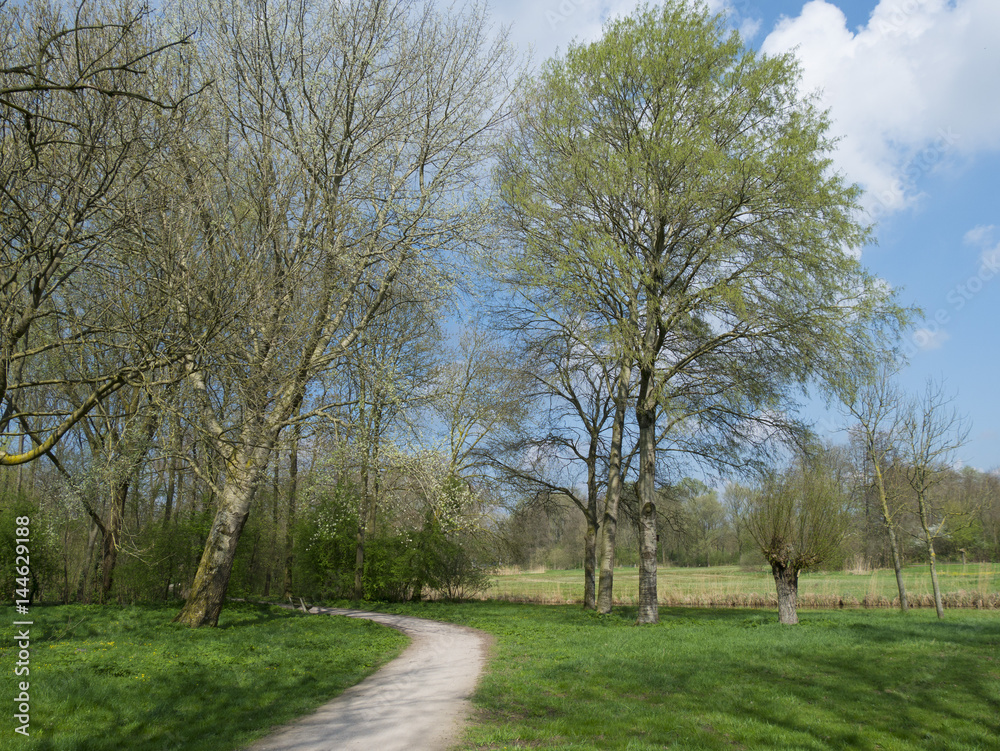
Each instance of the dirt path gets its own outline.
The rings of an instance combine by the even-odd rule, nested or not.
[[[352,687],[308,716],[303,717],[249,747],[249,751],[442,751],[455,743],[470,709],[469,699],[485,663],[490,636],[470,628],[406,616],[330,608],[312,608],[310,612],[368,619],[400,630],[411,638],[412,642],[399,657],[359,684]]]

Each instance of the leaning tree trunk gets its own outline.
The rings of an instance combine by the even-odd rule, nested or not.
[[[611,612],[613,601],[613,585],[618,511],[622,488],[622,446],[627,405],[626,401],[627,389],[631,374],[630,368],[623,367],[619,374],[614,418],[609,456],[609,474],[603,523],[604,532],[597,606],[598,612],[606,614]]]
[[[936,555],[933,546],[933,542],[929,541],[929,555],[930,563],[929,563],[932,585],[937,616],[940,619],[944,617],[944,612],[943,603],[936,568]]]
[[[779,623],[793,625],[798,623],[797,612],[797,595],[798,569],[793,566],[777,562],[772,562],[771,566],[777,590],[779,617]]]
[[[929,565],[936,611],[939,619],[944,618],[944,611],[936,569],[936,555],[933,543],[934,535],[931,530],[926,500],[923,492],[917,492],[918,513],[929,555]]]
[[[187,601],[173,621],[194,627],[213,626],[217,624],[227,590],[239,539],[248,517],[254,496],[267,465],[273,440],[266,442],[248,457],[239,451],[230,463],[226,481],[218,500],[218,509],[205,546]]]
[[[639,531],[640,559],[639,594],[639,610],[637,622],[641,624],[654,624],[659,622],[657,586],[657,521],[655,501],[655,406],[648,408],[637,408],[636,413],[639,430],[639,450],[640,468],[638,486],[638,498],[640,506]],[[640,405],[645,401],[644,394],[640,393]],[[645,391],[645,382],[641,387],[641,391]]]
[[[894,526],[888,503],[887,493],[885,487],[884,478],[879,463],[875,461],[875,468],[877,488],[882,516],[886,529],[893,561],[893,565],[896,579],[901,612],[908,612],[908,601],[902,574],[902,561]]]
[[[899,594],[900,610],[905,613],[908,612],[908,601],[902,573],[902,563],[895,531],[889,522],[887,525],[888,536],[893,560],[893,565]]]

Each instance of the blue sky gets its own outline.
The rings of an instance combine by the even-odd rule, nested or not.
[[[956,408],[971,420],[970,441],[956,455],[957,462],[986,470],[1000,467],[1000,195],[1000,0],[709,0],[713,10],[728,11],[731,24],[740,29],[748,43],[772,54],[794,49],[802,64],[804,89],[820,92],[820,102],[831,111],[834,133],[842,138],[834,158],[837,169],[867,190],[865,205],[877,224],[877,243],[864,249],[861,261],[899,292],[901,302],[923,308],[925,316],[903,342],[910,360],[899,383],[909,392],[920,393],[927,378],[943,380]],[[512,25],[513,40],[523,49],[532,46],[535,63],[551,56],[572,40],[595,40],[606,18],[632,11],[636,0],[493,0],[491,6],[496,22]],[[836,411],[825,413],[815,406],[809,411],[829,433],[847,424]]]

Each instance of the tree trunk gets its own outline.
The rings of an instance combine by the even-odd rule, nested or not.
[[[173,621],[194,627],[217,625],[228,585],[239,539],[249,514],[252,502],[270,453],[270,443],[258,449],[257,456],[247,457],[240,452],[229,463],[230,473],[218,499],[218,507],[186,604]]]
[[[120,545],[121,534],[123,527],[126,504],[130,483],[127,478],[114,485],[110,507],[110,518],[107,525],[103,541],[102,554],[102,580],[100,601],[105,603],[113,585],[113,574]]]
[[[273,488],[271,509],[272,523],[271,532],[268,536],[269,542],[269,548],[265,564],[265,579],[263,593],[263,598],[269,598],[275,564],[278,557],[277,550],[279,511],[280,475],[280,460],[274,462]]]
[[[657,569],[657,518],[655,500],[655,445],[656,441],[655,428],[656,414],[655,405],[649,406],[645,404],[652,379],[652,372],[642,374],[638,407],[636,413],[639,430],[639,450],[640,468],[638,484],[638,499],[640,507],[639,530],[640,559],[639,594],[639,610],[637,622],[641,624],[658,624]]]
[[[296,506],[298,463],[298,447],[301,434],[301,423],[296,423],[293,429],[293,436],[290,450],[289,467],[288,510],[286,519],[285,540],[284,585],[283,597],[291,596],[292,588],[292,574],[294,563],[294,527],[296,520]]]
[[[92,523],[89,533],[87,547],[78,578],[78,586],[76,595],[76,599],[82,602],[89,603],[91,599],[91,591],[90,593],[91,580],[95,567],[94,554],[96,547],[97,538],[101,535],[101,529],[96,523]]]
[[[902,573],[902,564],[895,532],[891,524],[887,524],[887,529],[891,552],[893,559],[893,565],[899,594],[900,610],[905,613],[908,612],[908,601]]]
[[[618,379],[615,410],[609,456],[609,475],[603,523],[604,532],[597,608],[598,612],[606,614],[611,612],[613,601],[613,586],[618,509],[622,490],[622,446],[627,405],[626,401],[627,389],[631,374],[631,368],[622,367]]]
[[[597,605],[596,598],[597,538],[599,529],[598,514],[598,489],[596,473],[599,436],[591,433],[587,459],[588,474],[587,489],[587,504],[585,516],[587,525],[585,536],[584,571],[585,582],[584,593],[584,609],[595,610]]]
[[[585,539],[585,550],[584,569],[585,575],[584,608],[588,610],[593,610],[597,608],[596,595],[597,536],[598,532],[596,513],[594,517],[588,515]]]
[[[797,594],[798,570],[794,567],[779,563],[771,563],[772,571],[776,586],[778,599],[779,623],[793,625],[798,623],[797,612]]]
[[[366,446],[363,455],[361,471],[363,485],[361,502],[358,515],[358,526],[356,538],[354,590],[354,600],[362,600],[364,596],[363,578],[364,572],[365,540],[370,512],[369,506],[371,502],[370,493],[370,447]],[[358,420],[360,424],[366,424],[365,393],[363,390],[360,399],[362,404]]]
[[[926,499],[923,492],[917,492],[918,513],[929,555],[929,563],[934,599],[938,619],[944,618],[944,612],[936,569],[936,555],[933,543],[934,535],[931,531]]]
[[[933,546],[933,542],[929,541],[929,562],[932,585],[937,616],[940,619],[944,617],[944,611],[942,598],[936,570],[936,555]]]
[[[356,540],[355,570],[354,585],[354,600],[362,600],[364,593],[363,582],[364,560],[365,526],[366,514],[363,508],[362,512],[359,516]]]
[[[908,600],[906,595],[905,586],[902,575],[902,565],[900,552],[891,514],[888,504],[888,496],[880,463],[873,458],[874,470],[876,474],[876,487],[878,494],[883,521],[886,527],[893,563],[894,570],[899,594],[900,608],[903,613],[908,612]],[[870,446],[869,451],[870,456],[874,454],[874,448]]]
[[[168,458],[168,475],[165,498],[164,513],[162,525],[164,529],[168,528],[171,520],[173,509],[173,505],[176,488],[176,465],[174,457]]]

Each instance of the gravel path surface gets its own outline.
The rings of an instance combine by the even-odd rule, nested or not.
[[[473,691],[486,660],[489,635],[471,628],[406,616],[331,608],[311,608],[310,612],[368,619],[400,630],[411,638],[412,642],[399,657],[362,682],[350,688],[312,714],[305,716],[249,747],[248,751],[444,751],[459,740],[459,734],[471,708],[468,698]]]

